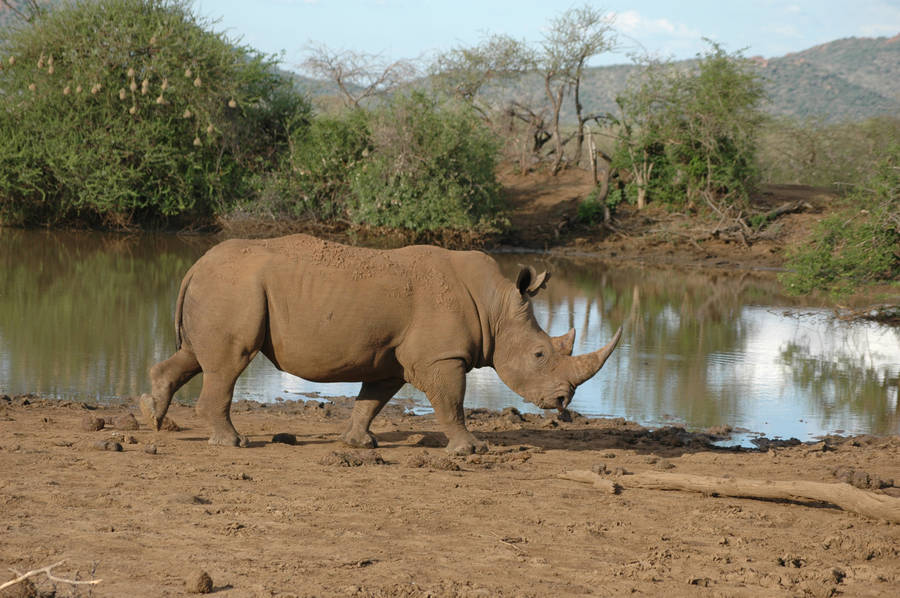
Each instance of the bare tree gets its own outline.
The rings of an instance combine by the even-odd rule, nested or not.
[[[335,83],[346,106],[356,108],[365,100],[391,92],[399,86],[415,77],[418,71],[413,61],[404,59],[393,61],[385,60],[381,55],[358,52],[348,50],[338,51],[330,49],[323,45],[310,44],[307,48],[308,57],[300,64],[301,68],[313,76],[327,79]]]
[[[539,61],[546,94],[552,110],[551,123],[555,153],[552,170],[555,175],[561,168],[564,156],[563,147],[565,143],[560,133],[560,114],[566,93],[571,90],[574,96],[577,123],[575,161],[580,160],[584,141],[584,124],[594,119],[595,115],[584,116],[580,95],[580,89],[586,63],[590,58],[614,48],[616,43],[613,26],[615,16],[586,4],[580,7],[570,9],[551,21],[542,43],[542,55]]]
[[[458,47],[438,55],[431,66],[431,80],[437,88],[447,92],[471,105],[487,122],[491,123],[491,107],[481,95],[483,88],[493,82],[503,81],[528,72],[534,68],[534,53],[524,42],[505,35],[490,35],[477,45],[470,47]]]
[[[39,5],[38,0],[26,0],[22,2],[14,4],[8,0],[2,0],[2,4],[8,8],[20,19],[28,23],[32,23],[35,17],[43,10]]]

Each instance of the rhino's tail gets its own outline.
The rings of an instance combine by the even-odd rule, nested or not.
[[[183,307],[185,295],[189,284],[193,274],[192,270],[190,270],[185,276],[181,284],[178,297],[176,302],[175,313],[175,325],[176,351],[181,349],[183,342],[182,324],[183,322]]]

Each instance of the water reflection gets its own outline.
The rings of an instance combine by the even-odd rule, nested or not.
[[[622,342],[599,374],[578,389],[572,407],[586,414],[620,416],[652,424],[681,422],[691,427],[730,425],[774,435],[801,437],[842,429],[848,432],[897,433],[900,429],[898,410],[900,333],[876,324],[852,325],[829,318],[821,311],[785,314],[784,309],[792,306],[772,278],[761,275],[728,276],[691,271],[618,268],[587,260],[546,258],[535,254],[497,254],[505,274],[513,279],[520,263],[552,270],[552,280],[534,302],[538,320],[553,336],[577,328],[576,354],[606,343],[620,324],[626,324]],[[136,236],[0,230],[0,393],[34,392],[61,397],[103,400],[135,395],[147,389],[146,368],[171,353],[174,341],[173,306],[182,274],[215,240],[209,237]],[[237,382],[236,396],[266,400],[316,391],[325,395],[356,394],[359,384],[316,385],[279,372],[261,356]],[[492,369],[472,371],[468,379],[467,405],[500,408],[511,405],[537,412],[500,383]],[[187,401],[199,393],[199,377],[179,393]],[[421,394],[407,386],[399,394],[428,406]]]

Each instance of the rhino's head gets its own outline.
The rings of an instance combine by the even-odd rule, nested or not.
[[[596,374],[616,347],[621,335],[621,327],[607,345],[594,352],[572,357],[575,334],[574,328],[560,337],[551,337],[541,329],[534,317],[530,300],[546,284],[550,274],[545,272],[538,275],[532,267],[523,267],[518,275],[515,290],[505,294],[502,300],[501,312],[496,324],[493,366],[504,383],[527,400],[544,409],[564,409],[571,401],[576,387]]]

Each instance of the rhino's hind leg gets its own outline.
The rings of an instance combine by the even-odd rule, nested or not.
[[[248,443],[247,438],[238,434],[230,418],[230,410],[233,393],[234,385],[239,374],[243,371],[243,367],[236,373],[225,375],[220,372],[211,374],[204,372],[204,379],[202,389],[195,408],[197,415],[206,421],[212,429],[208,444],[227,446],[238,446],[245,447]]]
[[[361,448],[377,448],[377,439],[369,430],[369,426],[374,418],[404,384],[403,379],[389,379],[383,381],[363,383],[361,390],[355,402],[348,428],[340,437],[343,442],[352,447]]]
[[[146,422],[153,429],[158,431],[169,407],[174,393],[200,371],[200,366],[194,354],[190,351],[183,347],[167,360],[158,363],[150,368],[151,393],[142,395],[139,400],[139,406]]]

